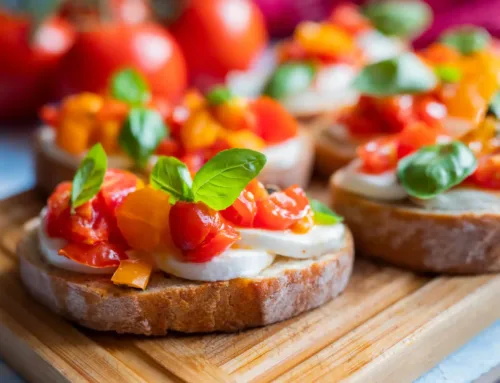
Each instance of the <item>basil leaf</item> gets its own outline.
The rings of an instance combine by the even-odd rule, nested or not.
[[[397,57],[385,60],[366,66],[357,77],[354,82],[354,87],[362,93],[377,96],[388,96],[409,93],[418,93],[427,91],[433,89],[436,85],[436,77],[431,69],[420,60],[417,56],[412,53],[406,53]]]
[[[156,189],[164,191],[170,195],[170,204],[180,200],[185,201],[193,201],[193,194],[191,189],[192,185],[192,181],[191,176],[187,167],[184,163],[174,157],[170,157],[160,156],[152,171],[150,178],[151,186]]]
[[[449,143],[427,146],[422,148],[415,153],[402,159],[398,164],[398,177],[402,185],[409,195],[422,199],[427,199],[432,198],[441,193],[460,183],[476,169],[477,163],[476,159],[472,151],[464,144],[458,141]]]
[[[73,179],[71,192],[70,203],[72,214],[75,208],[82,205],[91,199],[98,193],[103,182],[107,167],[107,156],[101,144],[97,143],[90,149],[85,157],[80,164]]]
[[[221,86],[216,86],[210,90],[205,96],[209,105],[214,106],[216,106],[224,103],[228,101],[234,97],[232,93],[227,87]]]
[[[455,28],[445,32],[440,38],[441,42],[457,50],[464,55],[468,55],[486,48],[489,44],[491,40],[491,36],[488,31],[482,28],[473,26],[464,26],[459,28]]]
[[[447,83],[454,83],[459,82],[462,76],[462,73],[459,68],[453,66],[441,65],[436,67],[435,67],[434,71],[440,80]]]
[[[382,2],[372,2],[363,8],[363,13],[381,33],[388,35],[400,36],[404,37],[411,36],[415,36],[422,32],[430,23],[432,19],[432,11],[427,3],[419,1],[386,1]]]
[[[292,62],[290,63],[283,64],[276,69],[265,86],[264,93],[265,94],[275,99],[282,99],[286,97],[300,92],[308,88],[312,81],[316,72],[315,67],[309,63]]]
[[[222,210],[230,206],[237,198],[250,181],[258,175],[266,163],[266,158],[262,153],[247,149],[241,149],[235,148],[222,151],[210,159],[197,173],[194,178],[193,185],[194,200],[203,202],[210,207],[216,210]]]
[[[490,102],[487,113],[494,116],[498,119],[500,119],[500,91],[494,95],[494,96]]]
[[[118,139],[120,146],[135,162],[139,168],[144,168],[149,158],[157,148],[162,139],[166,137],[168,133],[168,128],[164,123],[160,114],[156,111],[143,108],[132,108],[129,112],[121,131]]]
[[[146,81],[139,72],[133,69],[124,69],[114,74],[111,79],[110,84],[110,92],[113,97],[117,99],[125,102],[131,105],[140,105],[146,103],[151,97],[148,85]]]
[[[309,199],[310,205],[312,210],[314,214],[314,223],[322,225],[329,225],[338,223],[343,221],[343,218],[334,213],[331,209],[319,201],[314,199]]]

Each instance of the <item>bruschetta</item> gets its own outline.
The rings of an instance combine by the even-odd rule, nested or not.
[[[381,259],[397,265],[420,271],[465,274],[476,274],[500,271],[500,233],[497,228],[500,223],[500,196],[499,192],[500,158],[498,141],[495,130],[485,131],[484,127],[477,128],[482,132],[474,137],[470,134],[467,140],[457,141],[422,127],[428,131],[404,131],[396,136],[385,138],[383,142],[374,143],[372,152],[360,151],[360,157],[334,174],[330,180],[331,194],[333,207],[342,215],[353,232],[357,249],[364,255]]]
[[[498,77],[500,73],[499,57],[488,44],[477,46],[475,51],[463,53],[456,47],[437,42],[416,55],[408,53],[365,67],[355,80],[354,87],[360,91],[361,95],[356,105],[342,110],[335,116],[330,118],[330,123],[324,121],[318,131],[316,141],[316,166],[319,173],[326,176],[353,160],[359,147],[375,138],[398,133],[413,124],[439,125],[448,133],[455,137],[460,138],[482,122],[489,104],[498,90]],[[465,32],[445,32],[443,40]],[[466,33],[472,34],[481,32],[469,28]]]
[[[316,200],[309,199],[301,188],[295,185],[282,190],[266,187],[255,178],[265,165],[267,159],[262,153],[248,149],[227,149],[212,157],[192,178],[186,165],[174,157],[160,156],[152,170],[149,186],[131,172],[107,169],[105,151],[97,143],[86,155],[72,181],[59,184],[51,195],[39,218],[27,224],[25,233],[17,248],[22,281],[33,297],[54,311],[83,326],[98,330],[150,335],[162,335],[169,331],[191,332],[234,331],[281,321],[323,304],[341,293],[347,284],[353,267],[353,241],[349,230],[340,217]]]
[[[268,159],[267,165],[260,176],[263,182],[285,187],[294,184],[306,186],[309,181],[313,165],[314,145],[312,137],[300,128],[296,120],[276,101],[266,97],[249,100],[233,96],[225,87],[216,87],[205,95],[195,91],[188,92],[180,104],[173,106],[164,100],[150,95],[146,84],[138,73],[132,70],[124,70],[113,77],[107,96],[89,93],[78,94],[64,99],[59,108],[49,107],[42,110],[42,118],[47,124],[36,132],[36,167],[37,183],[47,194],[60,182],[73,176],[81,159],[94,143],[100,142],[109,156],[110,165],[115,168],[130,170],[147,176],[159,155],[175,156],[187,164],[190,171],[195,172],[209,159],[221,150],[237,147],[254,149],[265,153]]]

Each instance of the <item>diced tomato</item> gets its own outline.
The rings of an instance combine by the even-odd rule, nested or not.
[[[307,214],[309,208],[309,201],[303,190],[299,187],[294,185],[281,192],[276,192],[272,194],[266,199],[261,199],[256,201],[257,209],[254,226],[272,230],[284,230],[289,228],[295,223],[301,219]]]
[[[447,110],[445,105],[436,99],[430,96],[423,96],[415,100],[414,107],[414,112],[417,119],[431,126],[441,126],[441,122],[443,118],[445,118],[447,114]]]
[[[169,156],[179,157],[180,156],[182,151],[181,146],[179,142],[171,138],[165,138],[165,139],[161,141],[156,150],[156,154],[160,155]]]
[[[500,154],[495,154],[480,158],[478,162],[478,166],[476,170],[470,178],[476,184],[481,187],[491,189],[500,189]]]
[[[387,131],[390,133],[399,133],[406,125],[412,121],[413,117],[413,97],[410,95],[403,95],[401,96],[397,96],[380,99],[378,109],[380,115],[387,127]]]
[[[399,159],[416,151],[422,147],[428,145],[433,145],[440,141],[446,140],[447,136],[443,129],[439,127],[430,126],[422,122],[416,122],[409,125],[400,133],[397,146],[397,157]]]
[[[261,136],[268,144],[278,143],[294,137],[298,134],[298,124],[294,117],[280,104],[275,100],[268,97],[261,97],[251,102],[249,106],[256,119],[256,126],[255,133]]]
[[[58,124],[59,116],[59,112],[58,108],[52,105],[44,105],[40,110],[40,119],[46,124],[51,127],[56,128]]]
[[[375,174],[382,173],[389,170],[394,169],[397,165],[398,158],[397,153],[397,138],[394,136],[389,136],[385,137],[382,137],[364,144],[358,148],[358,155],[363,162],[362,170],[367,173],[371,173]]]
[[[240,195],[232,205],[226,209],[221,211],[221,215],[228,220],[238,226],[245,227],[252,227],[256,213],[256,204],[254,196],[251,192],[247,190],[243,190]]]
[[[129,259],[125,251],[126,249],[119,245],[105,242],[101,242],[94,245],[89,245],[74,243],[70,243],[59,250],[59,255],[64,256],[76,262],[92,267],[105,267],[118,266],[121,260]]]
[[[180,157],[179,159],[184,163],[185,163],[189,170],[191,174],[195,174],[204,164],[205,163],[205,159],[203,153],[200,151],[195,151],[197,152],[190,153]]]
[[[350,109],[341,114],[338,119],[339,124],[346,126],[352,135],[370,135],[383,133],[384,129],[384,123],[369,113],[364,113],[363,111],[355,109]]]
[[[227,223],[222,223],[216,231],[199,246],[192,250],[186,251],[184,254],[185,259],[190,262],[206,262],[225,251],[227,249],[240,238],[239,233],[231,226]]]
[[[261,182],[256,179],[254,179],[247,185],[246,190],[252,193],[256,201],[270,197],[269,196],[269,194],[267,190]]]
[[[110,98],[106,98],[103,102],[102,106],[96,115],[96,119],[102,122],[112,120],[123,121],[126,117],[129,110],[129,106],[124,102],[116,99]]]
[[[370,21],[362,15],[358,8],[355,4],[345,3],[347,4],[341,4],[335,7],[328,19],[328,21],[344,29],[348,32],[352,34],[357,34],[363,31],[368,30],[372,28]]]
[[[210,208],[202,203],[194,203],[179,201],[171,208],[169,217],[170,231],[172,240],[176,247],[180,249],[188,262],[206,262],[222,252],[239,239],[239,235],[234,228],[221,217],[220,213]]]
[[[136,189],[137,185],[141,183],[135,175],[124,171],[108,170],[103,184],[98,194],[87,202],[76,208],[72,215],[70,208],[71,182],[64,182],[58,186],[48,200],[46,222],[46,229],[49,236],[65,239],[73,244],[94,245],[101,242],[105,243],[110,242],[120,244],[124,243],[116,223],[115,210],[122,202],[126,195]]]

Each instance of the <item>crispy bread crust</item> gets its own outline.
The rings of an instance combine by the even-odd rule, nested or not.
[[[332,204],[335,210],[345,218],[346,224],[350,227],[356,242],[356,248],[362,255],[379,258],[394,264],[417,271],[462,274],[474,274],[496,272],[500,272],[500,214],[484,212],[477,213],[469,212],[460,212],[454,213],[425,210],[405,203],[389,203],[371,200],[339,188],[333,186],[333,176],[330,182]]]
[[[266,167],[259,176],[259,179],[266,184],[273,184],[282,187],[286,187],[295,184],[305,187],[309,184],[312,175],[314,156],[314,142],[310,133],[304,130],[302,130],[299,136],[301,143],[301,155],[294,159],[293,165],[285,169],[278,167]],[[41,127],[35,134],[35,139],[34,152],[36,168],[36,185],[45,195],[49,195],[60,182],[72,179],[77,168],[76,164],[66,163],[47,152],[42,144]]]
[[[253,278],[242,278],[229,281],[205,283],[189,281],[169,276],[159,272],[154,273],[147,289],[143,291],[118,287],[111,283],[110,277],[75,273],[56,268],[43,261],[38,250],[38,239],[35,227],[26,232],[17,249],[20,262],[20,271],[22,280],[29,292],[40,302],[52,310],[83,326],[97,330],[150,335],[164,335],[170,330],[189,333],[218,331],[229,332],[265,325],[284,320],[321,305],[335,297],[344,290],[352,271],[354,254],[351,233],[346,229],[345,246],[334,253],[325,255],[315,260],[300,261],[300,267],[282,267],[277,261],[273,266],[278,272]]]

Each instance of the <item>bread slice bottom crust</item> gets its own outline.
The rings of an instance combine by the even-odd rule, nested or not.
[[[252,327],[261,326],[284,320],[321,305],[335,297],[345,289],[352,271],[354,255],[351,233],[346,229],[344,246],[339,250],[315,259],[289,261],[282,257],[257,277],[236,279],[228,281],[204,283],[185,280],[157,272],[152,275],[148,288],[144,291],[113,285],[109,277],[69,272],[49,265],[42,259],[38,246],[36,227],[28,230],[18,245],[17,252],[20,262],[20,272],[23,283],[34,298],[55,312],[83,326],[96,330],[151,335],[165,335],[169,330],[189,333],[222,331],[230,332]]]
[[[447,273],[454,274],[475,274],[500,272],[500,214],[484,212],[460,212],[430,211],[402,203],[390,203],[371,200],[334,186],[332,177],[330,184],[332,205],[337,212],[344,217],[346,223],[351,229],[357,249],[361,255],[379,258],[396,265],[408,268],[415,271]]]

